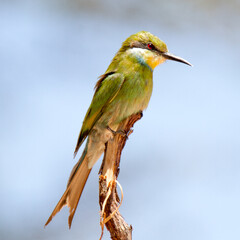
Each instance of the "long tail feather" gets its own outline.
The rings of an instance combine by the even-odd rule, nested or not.
[[[85,158],[87,150],[87,145],[80,159],[76,165],[74,167],[70,175],[68,183],[67,188],[63,195],[56,206],[46,223],[45,226],[47,226],[54,216],[66,205],[70,208],[69,211],[70,214],[68,220],[69,228],[71,228],[71,225],[73,217],[77,208],[78,203],[80,198],[86,182],[90,173],[91,169],[88,168],[88,164],[86,158]]]

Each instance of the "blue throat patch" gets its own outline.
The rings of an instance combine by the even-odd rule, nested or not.
[[[142,57],[138,56],[136,56],[137,61],[142,65],[146,66],[147,67],[153,72],[153,69],[146,63]]]

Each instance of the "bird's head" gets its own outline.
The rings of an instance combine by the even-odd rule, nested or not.
[[[142,31],[132,35],[124,41],[120,50],[118,51],[121,53],[126,52],[139,61],[139,62],[148,66],[153,70],[156,66],[166,61],[167,60],[172,60],[184,63],[191,66],[191,64],[187,61],[168,52],[168,50],[166,44],[157,37],[150,33],[151,32]]]

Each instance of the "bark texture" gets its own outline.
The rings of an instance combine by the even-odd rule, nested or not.
[[[119,205],[120,201],[117,193],[116,186],[116,182],[120,169],[119,167],[120,163],[121,154],[126,142],[127,138],[132,132],[131,128],[132,128],[135,122],[142,118],[142,112],[140,112],[131,116],[124,121],[123,121],[114,137],[111,141],[107,142],[102,165],[100,169],[99,174],[101,174],[99,178],[99,201],[100,207],[103,212],[103,224],[105,219],[112,214],[111,218],[104,224],[110,233],[112,240],[132,240],[132,226],[127,224],[117,209]]]

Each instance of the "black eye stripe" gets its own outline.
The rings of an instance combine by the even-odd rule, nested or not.
[[[159,51],[153,44],[153,43],[150,42],[148,43],[135,42],[131,43],[129,47],[131,48],[135,48],[133,47],[138,48],[146,49],[150,50]]]

